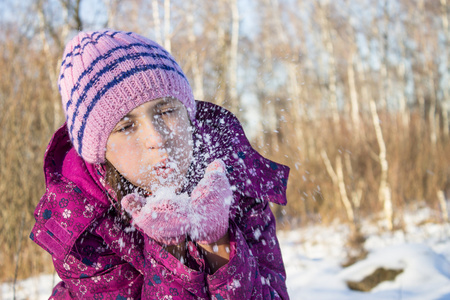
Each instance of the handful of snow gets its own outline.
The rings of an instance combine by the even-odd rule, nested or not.
[[[225,235],[228,229],[228,223],[229,209],[232,202],[232,190],[225,173],[224,163],[220,160],[215,160],[207,168],[204,176],[192,193],[191,197],[186,193],[177,194],[174,188],[163,187],[157,190],[155,194],[146,198],[136,193],[125,196],[122,200],[122,205],[127,212],[131,214],[134,224],[150,237],[163,244],[174,245],[183,242],[188,234],[195,241],[205,244],[213,243]]]

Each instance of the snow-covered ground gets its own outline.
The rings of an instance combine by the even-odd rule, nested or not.
[[[278,232],[288,277],[287,281],[288,289],[291,299],[328,299],[332,300],[375,299],[398,299],[437,300],[450,299],[450,224],[438,224],[425,222],[433,212],[423,209],[405,217],[405,229],[392,232],[382,231],[379,226],[364,224],[362,230],[367,239],[364,245],[369,254],[366,258],[346,268],[340,265],[345,261],[348,251],[346,244],[349,231],[346,225],[336,224],[328,227],[313,225],[290,231]],[[52,287],[58,279],[51,274],[20,281],[16,286],[16,299],[48,299]],[[404,270],[392,281],[384,281],[368,293],[352,291],[347,286],[346,281],[359,281],[380,267]],[[0,299],[13,299],[12,285],[2,284]]]
[[[367,238],[363,246],[369,253],[366,258],[346,268],[340,265],[345,262],[348,251],[346,243],[349,230],[347,226],[338,224],[329,227],[315,226],[306,227],[288,232],[280,232],[279,237],[287,273],[287,281],[288,291],[292,299],[300,299],[304,300],[313,299],[347,300],[366,299],[398,299],[437,300],[450,299],[450,224],[438,224],[426,222],[433,212],[427,209],[423,209],[405,217],[405,229],[392,232],[386,231],[380,233],[380,227],[373,225],[364,224],[362,231]],[[346,281],[359,281],[371,274],[379,267],[387,269],[400,269],[404,270],[392,281],[384,281],[369,292],[359,292],[350,290],[347,286]]]

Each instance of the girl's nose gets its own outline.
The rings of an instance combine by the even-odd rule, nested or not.
[[[148,149],[157,149],[164,148],[167,141],[168,133],[168,132],[167,128],[163,128],[161,125],[152,123],[153,122],[148,122],[147,124],[143,124],[143,134],[144,146]]]

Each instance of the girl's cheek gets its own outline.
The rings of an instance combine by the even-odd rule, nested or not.
[[[134,145],[130,143],[125,145],[117,146],[115,148],[115,154],[118,158],[125,166],[131,162],[133,161],[137,161],[141,159],[141,156],[139,155],[138,148]]]

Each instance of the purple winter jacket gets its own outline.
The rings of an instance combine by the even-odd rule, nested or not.
[[[205,262],[198,252],[194,242],[189,241],[187,259],[184,265],[153,240],[126,224],[110,197],[104,181],[104,165],[87,164],[75,151],[70,141],[65,124],[55,133],[47,149],[44,162],[44,169],[47,189],[35,211],[36,223],[29,237],[52,255],[55,268],[62,281],[54,288],[50,299],[71,299],[75,298],[92,299],[289,299],[285,283],[286,275],[276,234],[274,217],[269,207],[269,202],[286,205],[286,188],[289,168],[265,159],[251,147],[238,120],[227,110],[208,102],[197,101],[197,114],[194,123],[194,140],[196,144],[194,155],[196,166],[189,179],[194,187],[203,175],[205,166],[219,157],[226,163],[230,184],[235,187],[233,204],[230,211],[229,230],[231,252],[229,262],[213,274],[208,274]]]

